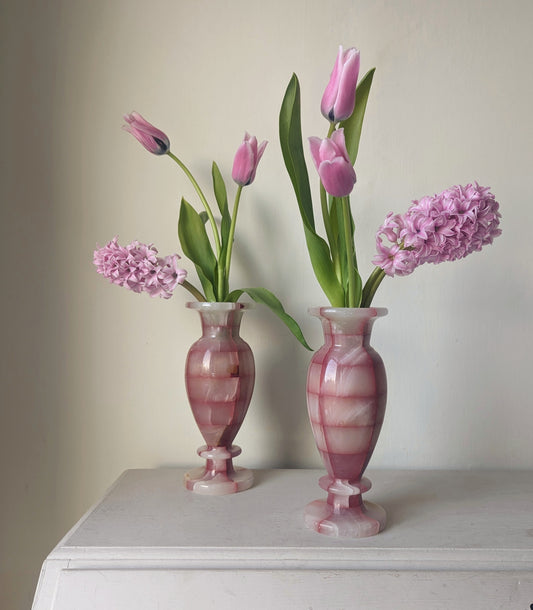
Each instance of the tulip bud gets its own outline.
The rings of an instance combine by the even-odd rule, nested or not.
[[[170,142],[166,134],[161,131],[148,122],[137,112],[133,112],[123,117],[127,124],[123,128],[130,133],[150,152],[157,155],[162,155],[167,153],[170,148]]]
[[[245,133],[244,139],[237,151],[235,155],[232,172],[232,177],[235,182],[242,186],[246,186],[252,183],[255,177],[257,167],[268,142],[264,141],[258,146],[256,137]]]
[[[322,139],[315,137],[309,138],[310,147],[313,160],[319,174],[322,183],[326,191],[334,197],[344,197],[350,194],[356,181],[356,175],[348,154],[346,147],[344,133],[344,129],[339,129],[333,132],[331,138]]]
[[[321,107],[321,111],[324,117],[334,123],[347,119],[352,115],[355,106],[356,88],[360,65],[360,51],[354,48],[350,48],[345,53],[340,45],[336,62],[329,81],[322,98]]]

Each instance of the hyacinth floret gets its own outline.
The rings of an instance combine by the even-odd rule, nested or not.
[[[477,182],[466,186],[454,186],[432,197],[427,196],[413,202],[405,214],[389,214],[377,233],[376,240],[378,253],[372,261],[388,275],[407,275],[413,272],[415,268],[425,263],[438,263],[461,259],[493,241],[502,232],[499,228],[500,215],[498,203],[488,187],[480,186]]]
[[[98,272],[115,284],[122,286],[136,293],[147,292],[152,298],[157,296],[167,299],[171,297],[176,286],[183,283],[188,272],[178,267],[179,256],[175,254],[164,257],[158,257],[158,251],[152,244],[147,245],[135,240],[126,246],[121,246],[118,242],[118,238],[114,237],[108,244],[95,250],[93,261]]]

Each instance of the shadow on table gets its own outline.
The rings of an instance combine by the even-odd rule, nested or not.
[[[511,489],[505,490],[506,481],[505,472],[501,471],[502,477],[495,484],[494,473],[481,471],[461,472],[457,478],[450,477],[451,471],[411,471],[408,481],[403,475],[400,481],[393,471],[382,472],[375,471],[375,476],[369,477],[376,482],[368,499],[376,502],[384,507],[387,513],[387,529],[397,525],[412,522],[430,521],[434,518],[435,512],[447,506],[464,505],[465,498],[474,503],[491,496],[506,493],[512,493]]]

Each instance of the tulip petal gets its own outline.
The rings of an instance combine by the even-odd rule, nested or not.
[[[336,61],[327,86],[324,92],[321,103],[321,113],[332,122],[334,119],[334,107],[338,92],[340,76],[342,69],[343,47],[339,45],[339,49]]]
[[[319,151],[321,161],[332,160],[339,156],[339,151],[338,147],[332,138],[325,138],[321,143]]]
[[[244,138],[235,155],[232,173],[232,177],[235,182],[242,186],[246,186],[252,183],[255,178],[257,167],[267,145],[267,141],[263,141],[258,148],[256,136],[251,136],[246,132]]]
[[[234,158],[234,162],[232,172],[232,177],[235,182],[243,186],[247,184],[250,177],[254,161],[254,155],[249,141],[245,140],[238,148]]]
[[[332,161],[323,161],[319,168],[319,175],[326,191],[334,197],[344,197],[350,194],[356,181],[356,176],[354,168],[342,158],[338,157]]]
[[[344,63],[339,82],[337,95],[334,106],[334,116],[339,120],[343,120],[352,114],[355,106],[356,92],[356,87],[359,73],[360,59],[360,52],[356,49],[349,49],[344,56]]]
[[[320,156],[320,146],[322,142],[321,138],[312,136],[308,138],[311,153],[313,161],[317,170],[319,169],[321,161]]]
[[[268,143],[268,141],[264,140],[259,146],[257,151],[256,164],[256,168],[261,158],[262,157]]]
[[[330,77],[328,84],[324,92],[321,103],[321,111],[324,117],[334,123],[344,120],[351,116],[354,111],[357,81],[359,73],[360,57],[359,51],[354,48],[350,48],[345,53],[340,45],[335,65]]]
[[[347,150],[345,141],[344,128],[339,128],[332,133],[331,139],[337,148],[338,154],[342,156],[346,161],[346,162],[350,163],[350,159]]]
[[[332,137],[322,139],[315,137],[310,137],[309,142],[312,156],[325,190],[331,195],[335,197],[342,197],[347,196],[351,192],[356,181],[355,171],[350,161],[346,148],[343,128],[333,131]]]
[[[124,119],[127,124],[122,127],[131,134],[150,152],[157,155],[162,155],[167,153],[170,148],[170,143],[169,139],[165,133],[158,129],[147,121],[138,113],[135,111],[128,115],[124,115]]]

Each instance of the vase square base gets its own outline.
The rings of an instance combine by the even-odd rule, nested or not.
[[[190,471],[185,474],[184,480],[186,488],[195,493],[203,495],[225,495],[235,493],[246,490],[252,487],[254,480],[252,471],[248,469],[240,467],[235,467],[232,473],[224,472],[213,472],[208,470],[204,467],[200,467]]]
[[[375,503],[364,501],[361,506],[347,507],[336,509],[325,500],[316,500],[307,505],[305,511],[305,526],[319,533],[333,537],[360,538],[376,535],[385,528],[386,520],[386,512],[382,507]]]

